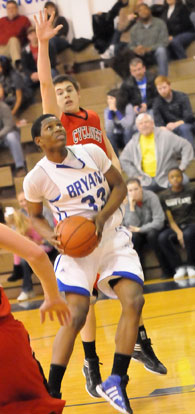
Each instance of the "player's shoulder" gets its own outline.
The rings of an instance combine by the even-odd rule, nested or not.
[[[98,113],[93,110],[89,109],[87,109],[86,111],[88,114],[88,118],[90,116],[95,118],[100,119]]]
[[[44,163],[46,157],[43,157],[27,174],[24,178],[24,182],[29,182],[29,183],[33,181],[34,183],[37,182],[41,181],[42,178],[43,180],[45,175],[44,170],[41,165]]]

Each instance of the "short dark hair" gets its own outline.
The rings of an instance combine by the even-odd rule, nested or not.
[[[173,166],[175,167],[171,167],[168,171],[167,175],[169,175],[170,172],[174,170],[175,170],[179,171],[181,176],[183,176],[183,174],[179,167],[177,166]]]
[[[76,91],[79,91],[79,86],[76,80],[70,75],[57,75],[53,80],[53,84],[56,85],[62,83],[66,81],[71,82],[74,87]]]
[[[107,92],[107,96],[117,97],[118,93],[119,93],[119,89],[115,88],[116,89],[112,89]]]
[[[6,6],[9,4],[14,4],[17,8],[18,6],[18,5],[16,1],[14,0],[7,0]]]
[[[145,67],[145,65],[142,59],[138,57],[136,57],[132,59],[132,57],[129,62],[129,66],[136,66],[141,63],[143,67],[144,65]]]
[[[141,183],[139,179],[135,177],[130,177],[132,178],[128,178],[126,182],[126,185],[134,183],[137,183],[141,188]]]
[[[57,117],[53,114],[44,114],[42,115],[34,121],[34,122],[31,129],[31,133],[33,140],[37,137],[40,136],[41,132],[41,124],[43,120],[48,118],[51,117],[55,117],[55,118]]]

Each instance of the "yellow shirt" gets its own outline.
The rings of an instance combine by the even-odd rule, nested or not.
[[[142,170],[147,174],[152,177],[156,177],[156,169],[157,165],[155,149],[155,142],[154,133],[149,134],[151,135],[145,136],[141,134],[140,137],[140,144],[142,160],[141,167],[142,165]]]

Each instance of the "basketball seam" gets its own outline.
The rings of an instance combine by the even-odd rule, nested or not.
[[[92,236],[83,243],[79,245],[78,245],[74,248],[68,248],[68,249],[70,252],[75,250],[83,246],[84,245],[86,245],[84,244],[91,240],[95,233],[92,235]]]

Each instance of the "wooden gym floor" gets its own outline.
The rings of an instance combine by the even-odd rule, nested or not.
[[[144,320],[148,335],[152,339],[153,347],[157,356],[166,366],[168,370],[168,374],[164,376],[156,375],[145,370],[144,366],[140,363],[132,361],[128,372],[130,379],[127,389],[127,394],[130,399],[134,414],[191,414],[195,412],[195,303],[195,279],[184,279],[177,283],[172,280],[163,282],[159,281],[146,282],[145,289],[145,305],[143,313]],[[62,394],[67,403],[63,413],[72,414],[82,414],[95,413],[111,414],[117,411],[101,398],[97,399],[91,398],[85,390],[85,381],[82,374],[83,356],[81,341],[79,336],[76,341],[74,350],[62,384]],[[58,323],[47,321],[44,325],[40,325],[39,318],[39,310],[32,308],[40,306],[39,298],[35,301],[20,305],[13,304],[14,317],[22,321],[29,332],[31,339],[31,345],[42,365],[46,376],[48,375],[53,340],[58,328]],[[97,351],[102,362],[101,369],[102,376],[105,380],[110,373],[114,350],[114,336],[120,313],[120,305],[118,301],[110,300],[101,300],[96,305],[97,327]],[[24,309],[31,307],[31,310]]]

